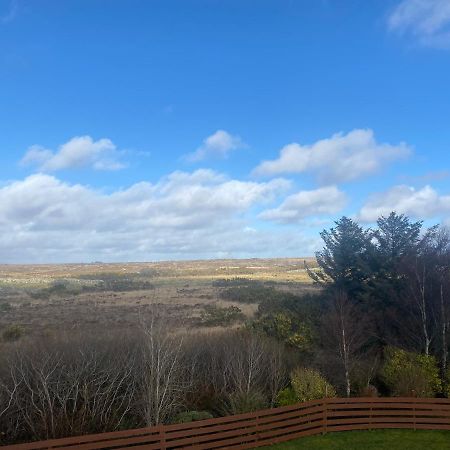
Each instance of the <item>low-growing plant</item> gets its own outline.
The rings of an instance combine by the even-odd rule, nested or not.
[[[287,387],[279,392],[277,398],[277,405],[280,406],[286,406],[298,403],[297,397],[295,392],[292,387]]]
[[[180,413],[174,417],[173,422],[174,423],[176,424],[193,422],[196,421],[209,419],[213,418],[213,416],[210,412],[206,411],[186,411]]]
[[[445,375],[443,385],[443,393],[445,397],[450,398],[450,368],[448,368],[445,373]]]
[[[200,320],[203,325],[210,326],[222,326],[231,324],[240,321],[244,320],[245,317],[240,308],[235,306],[223,307],[219,307],[215,305],[206,305],[201,313]]]
[[[296,368],[291,374],[291,385],[297,401],[299,402],[303,402],[316,399],[336,397],[336,390],[317,370],[308,368]]]
[[[268,407],[267,401],[264,395],[257,391],[250,391],[248,392],[236,392],[229,395],[227,400],[226,413],[231,414],[239,414],[243,413],[252,412]]]
[[[277,313],[265,316],[253,322],[250,326],[256,331],[261,332],[268,336],[273,337],[286,344],[302,351],[307,351],[310,349],[312,340],[312,333],[309,326],[288,312],[277,312]]]
[[[2,333],[2,337],[4,341],[8,341],[9,342],[19,340],[24,334],[24,328],[19,325],[9,325]]]

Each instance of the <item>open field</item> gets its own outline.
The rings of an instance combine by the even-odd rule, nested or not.
[[[199,326],[203,310],[210,305],[220,308],[239,307],[242,313],[242,319],[253,317],[258,303],[241,303],[221,298],[220,280],[251,280],[263,287],[291,292],[295,294],[313,288],[304,267],[305,258],[294,259],[255,259],[112,264],[12,265],[0,265],[0,330],[12,324],[21,326],[26,334],[43,334],[56,330],[86,329],[104,327],[126,328],[139,322],[141,316],[145,316],[151,306],[156,304],[175,322],[184,327]],[[306,258],[308,264],[314,267],[314,260]]]
[[[442,431],[420,431],[398,430],[376,430],[374,431],[359,431],[335,433],[319,436],[308,437],[285,443],[263,448],[278,450],[294,450],[298,449],[307,450],[317,450],[321,449],[334,450],[350,450],[354,449],[375,450],[421,450],[426,449],[431,450],[450,449],[450,432]]]

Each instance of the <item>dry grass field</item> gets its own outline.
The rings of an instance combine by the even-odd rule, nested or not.
[[[143,263],[109,264],[97,263],[87,264],[39,265],[0,265],[0,333],[8,327],[18,325],[27,336],[46,334],[58,330],[95,330],[112,327],[122,329],[135,326],[154,304],[159,306],[174,323],[184,327],[202,327],[201,314],[209,304],[221,308],[226,308],[234,305],[240,308],[243,317],[251,318],[257,309],[257,303],[239,303],[222,299],[217,282],[221,280],[253,280],[260,285],[296,293],[313,288],[304,267],[305,260],[312,267],[316,262],[310,258],[293,259],[266,259],[187,261]]]

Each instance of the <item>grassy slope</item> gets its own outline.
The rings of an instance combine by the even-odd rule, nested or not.
[[[421,450],[450,449],[450,432],[440,431],[420,431],[398,430],[377,430],[375,431],[358,431],[350,432],[332,433],[322,436],[318,436],[308,437],[293,441],[269,447],[266,449],[292,450],[296,449],[307,450],[316,450],[320,449],[335,450],[350,450],[354,449],[371,450]]]

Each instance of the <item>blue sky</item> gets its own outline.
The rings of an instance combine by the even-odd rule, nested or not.
[[[124,261],[229,257],[308,256],[320,247],[319,232],[345,213],[370,226],[378,215],[394,210],[431,222],[450,223],[450,2],[446,0],[126,0],[0,0],[0,262]]]

